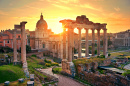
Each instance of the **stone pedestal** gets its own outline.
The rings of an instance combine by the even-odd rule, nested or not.
[[[64,72],[67,68],[67,61],[68,60],[64,59],[62,61],[62,69]]]
[[[5,86],[9,85],[10,81],[7,81],[5,82],[4,83]]]
[[[17,80],[20,82],[18,83],[23,83],[24,81],[24,79],[22,78]]]
[[[28,81],[27,84],[27,86],[34,86],[34,81]]]
[[[34,74],[30,74],[30,81],[34,81]]]
[[[73,63],[74,62],[67,62],[67,60],[63,60],[65,61],[62,61],[62,70],[67,73],[73,76],[75,76],[75,67]]]

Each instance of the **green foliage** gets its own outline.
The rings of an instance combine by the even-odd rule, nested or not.
[[[99,55],[101,56],[97,56],[97,58],[105,58],[105,56],[103,55]]]
[[[92,50],[92,46],[89,46],[89,50]]]
[[[51,63],[51,66],[59,66],[59,64],[55,62]]]
[[[97,50],[95,50],[95,54],[97,54]]]
[[[108,55],[109,56],[111,56],[110,52]]]
[[[51,60],[47,60],[45,57],[44,61],[47,63],[51,63],[50,64],[52,63]]]
[[[121,75],[125,76],[130,75],[130,70],[128,70]]]
[[[30,56],[32,57],[38,57],[34,54],[32,55]]]
[[[0,75],[1,79],[0,77],[0,83],[3,83],[8,80],[9,81],[15,81],[19,79],[20,78],[25,78],[25,76],[23,71],[21,67],[20,66],[8,65],[2,65],[4,66],[0,66]]]
[[[51,64],[50,63],[46,63],[45,66],[50,67],[51,67]]]
[[[59,73],[63,70],[62,69],[61,67],[55,67],[57,68],[53,68],[52,71],[54,73]]]

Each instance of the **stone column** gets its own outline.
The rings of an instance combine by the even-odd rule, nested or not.
[[[14,57],[13,60],[14,58],[13,64],[16,65],[17,63],[17,46],[16,33],[16,28],[15,26],[13,33],[13,53]]]
[[[63,55],[62,64],[62,70],[65,71],[66,71],[67,67],[66,52],[67,52],[66,49],[66,29],[64,27],[63,32],[63,48],[62,46],[63,50],[63,54],[62,57]]]
[[[66,29],[64,27],[63,34],[63,59],[66,59]]]
[[[92,29],[92,56],[94,56],[95,52],[95,32],[94,31],[96,30]]]
[[[100,53],[100,29],[97,29],[97,37],[98,35],[97,42],[97,54],[99,57]]]
[[[71,32],[72,36],[71,35],[72,38],[72,60],[74,60],[74,29],[72,27],[72,34]]]
[[[85,57],[88,57],[89,55],[89,50],[88,37],[88,30],[89,29],[85,28],[86,32],[85,43],[85,49],[86,47],[85,53]]]
[[[68,62],[72,62],[72,29],[70,28],[68,28]]]
[[[25,24],[28,22],[22,22],[20,23],[21,27],[21,60],[23,65],[23,69],[24,67],[26,70],[27,66],[26,55],[26,39],[25,28]]]
[[[104,30],[104,37],[103,40],[104,38],[103,43],[103,54],[106,58],[107,56],[107,29],[106,28],[102,30]]]
[[[81,28],[77,28],[79,32],[79,36],[78,43],[78,58],[81,58]]]

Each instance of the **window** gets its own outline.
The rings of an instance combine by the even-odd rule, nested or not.
[[[20,35],[17,37],[20,38]]]
[[[43,44],[43,48],[45,48],[45,44]]]
[[[9,43],[9,40],[7,40],[7,43]]]

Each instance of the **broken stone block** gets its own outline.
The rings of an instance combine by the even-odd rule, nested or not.
[[[34,74],[30,74],[30,80],[33,81],[34,81]]]
[[[34,86],[34,81],[28,81],[27,84],[27,86]]]
[[[24,81],[24,79],[22,78],[17,80],[20,82],[18,83],[23,83]]]
[[[5,83],[4,81],[4,85],[9,85],[10,81],[6,81]]]

